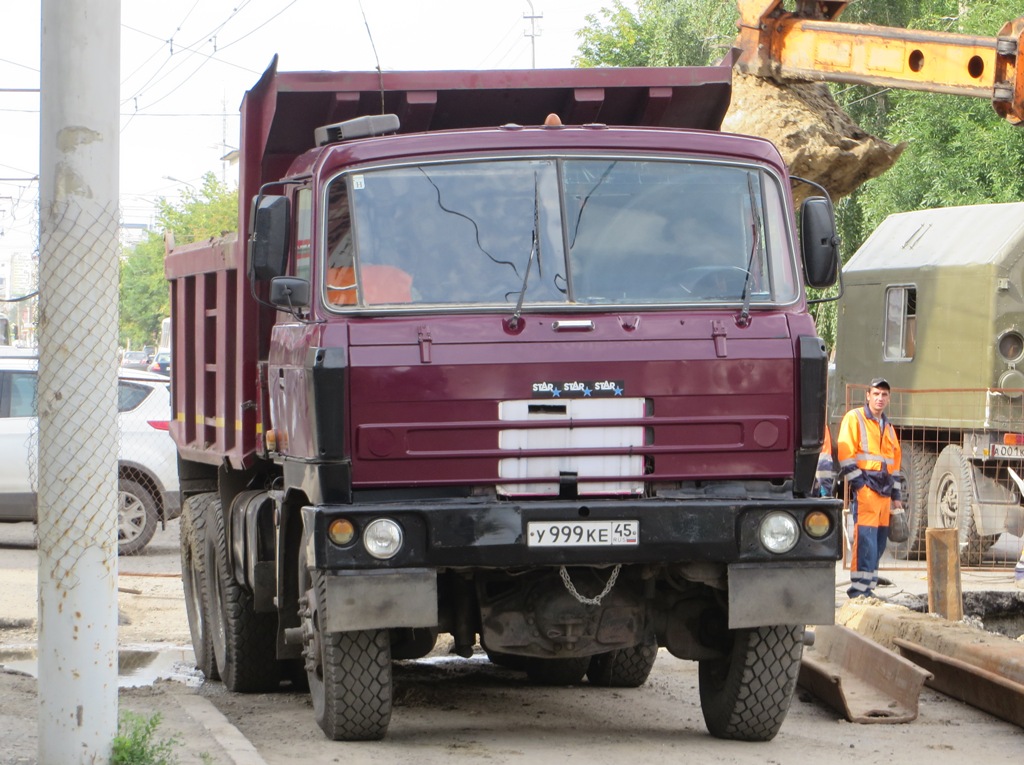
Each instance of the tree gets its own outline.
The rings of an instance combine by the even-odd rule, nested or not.
[[[120,279],[120,344],[136,347],[156,343],[162,319],[169,314],[169,290],[164,274],[164,231],[172,234],[178,246],[222,235],[237,228],[237,191],[218,181],[213,173],[206,173],[199,189],[187,188],[175,203],[162,198],[157,200],[157,232],[149,231],[144,239],[122,257]]]
[[[892,104],[886,122],[886,138],[892,142],[907,141],[908,149],[893,169],[865,185],[858,193],[856,203],[862,210],[863,225],[857,245],[892,212],[961,205],[1024,200],[1024,177],[1020,172],[1024,151],[1024,134],[998,117],[987,100],[917,92],[901,91],[890,94]],[[953,2],[929,3],[924,16],[907,22],[910,27],[995,37],[1004,22],[1017,16],[1020,8],[1008,0],[991,0],[985,3],[959,4]]]
[[[734,4],[713,0],[639,0],[636,15],[619,0],[614,0],[613,8],[601,10],[607,22],[603,24],[594,13],[585,17],[588,25],[577,34],[581,38],[580,52],[573,62],[579,67],[615,66],[698,66],[716,63],[728,52],[737,33],[738,10]]]

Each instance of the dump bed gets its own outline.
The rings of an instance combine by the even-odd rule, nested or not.
[[[557,113],[566,125],[594,123],[717,130],[730,102],[731,66],[706,67],[420,72],[276,72],[276,58],[252,90],[245,95],[241,108],[241,161],[239,195],[239,231],[247,231],[250,204],[263,184],[283,178],[295,159],[313,147],[316,127],[368,114],[393,113],[400,117],[403,133],[509,124],[541,124],[549,113]],[[173,326],[172,381],[175,416],[171,432],[184,459],[218,465],[227,459],[236,468],[250,463],[261,440],[257,360],[264,359],[276,313],[253,300],[245,275],[244,237],[230,236],[217,241],[177,247],[168,251],[164,269],[170,282]],[[516,132],[509,132],[510,147],[515,145]]]

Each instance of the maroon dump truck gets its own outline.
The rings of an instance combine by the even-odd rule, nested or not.
[[[776,148],[764,140],[716,132],[731,96],[729,67],[466,72],[277,73],[275,61],[242,103],[239,231],[248,234],[170,249],[166,262],[172,300],[174,438],[180,454],[183,577],[197,665],[232,691],[263,692],[284,683],[308,685],[317,722],[330,739],[380,739],[391,721],[392,660],[424,657],[443,632],[461,656],[478,650],[538,683],[628,687],[644,684],[659,649],[699,663],[699,695],[708,730],[723,739],[769,740],[778,732],[793,695],[806,626],[833,622],[834,568],[841,551],[840,503],[810,497],[824,425],[826,354],[807,309],[806,286],[825,287],[837,278],[837,252],[832,207],[822,196],[803,202],[798,239],[789,176]]]

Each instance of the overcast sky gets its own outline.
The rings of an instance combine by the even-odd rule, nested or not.
[[[196,184],[208,170],[230,180],[221,157],[238,145],[238,108],[244,92],[255,83],[276,52],[280,70],[374,70],[377,56],[384,70],[529,68],[534,54],[537,67],[569,67],[580,43],[574,33],[585,25],[586,14],[597,14],[611,0],[531,0],[505,0],[201,0],[121,0],[121,75],[120,196],[124,223],[151,223],[155,198],[176,198],[183,185],[165,176]],[[39,93],[16,93],[9,89],[38,88],[40,59],[40,0],[5,0],[0,28],[0,126],[0,255],[34,249],[38,183],[29,180],[39,173]],[[542,17],[533,21],[537,37],[530,38],[530,15]]]

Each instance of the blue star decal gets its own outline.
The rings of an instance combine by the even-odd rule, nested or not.
[[[552,397],[560,397],[561,390],[557,388],[554,388],[552,392]]]
[[[585,387],[583,393],[584,391],[584,397],[591,397],[592,391],[590,387]]]
[[[623,392],[623,388],[616,386],[614,390],[614,396],[622,396],[624,391]]]

